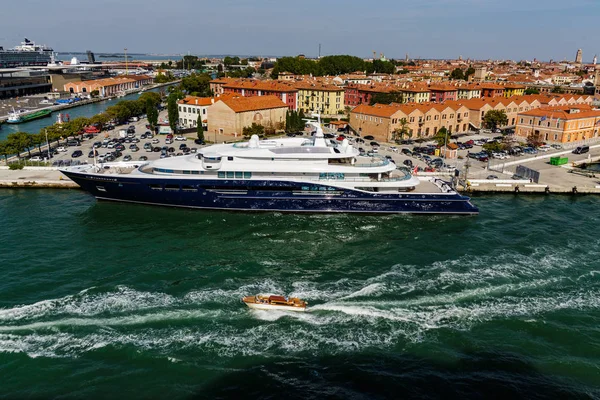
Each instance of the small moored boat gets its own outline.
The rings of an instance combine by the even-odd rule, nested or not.
[[[308,303],[298,298],[273,295],[266,296],[262,295],[257,295],[255,296],[247,296],[241,299],[247,306],[254,309],[267,310],[283,310],[304,312]]]

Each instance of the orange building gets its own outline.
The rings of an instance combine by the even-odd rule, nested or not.
[[[598,137],[600,126],[600,110],[594,110],[589,107],[583,106],[570,106],[566,107],[535,109],[527,112],[519,113],[516,129],[516,134],[521,137],[526,138],[534,137],[535,141],[553,143],[571,143]]]

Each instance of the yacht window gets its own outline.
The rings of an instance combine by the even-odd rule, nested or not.
[[[195,170],[190,172],[193,174],[197,174],[196,175],[200,174],[200,171]]]
[[[234,157],[233,156],[229,156],[227,157],[228,161],[233,161]]]
[[[246,179],[250,179],[252,177],[252,173],[250,172],[245,172],[244,171],[243,176]]]
[[[198,189],[192,186],[187,185],[183,185],[182,187],[182,191],[187,192],[197,192],[198,190]]]
[[[180,189],[179,185],[170,184],[166,184],[168,185],[165,185],[165,190],[168,191],[179,191]]]
[[[218,178],[225,178],[225,172],[219,171],[218,174]]]
[[[234,172],[230,171],[228,171],[226,172],[227,178],[233,178],[234,176]]]
[[[161,185],[157,184],[149,184],[148,186],[151,190],[155,190],[162,191],[163,189]]]
[[[182,170],[183,174],[191,174],[191,171],[189,171],[183,170],[183,172]]]
[[[235,178],[241,178],[243,177],[243,173],[241,172],[235,172]]]

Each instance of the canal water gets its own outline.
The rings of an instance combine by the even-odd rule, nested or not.
[[[71,120],[78,117],[91,117],[104,111],[110,106],[114,105],[123,100],[136,100],[140,95],[140,93],[133,93],[125,96],[121,98],[117,98],[89,104],[53,112],[50,117],[43,118],[20,124],[3,124],[0,129],[0,140],[6,139],[6,138],[10,133],[21,132],[25,132],[33,134],[37,134],[43,128],[55,124],[58,113],[68,114]],[[161,88],[156,88],[149,91],[159,91]]]
[[[435,216],[377,216],[207,212],[101,202],[81,191],[19,190],[0,190],[0,398],[186,398],[311,399],[430,398],[598,398],[600,391],[600,240],[594,233],[600,221],[598,197],[540,196],[490,196],[473,198],[482,213],[475,217]],[[308,313],[250,311],[240,300],[242,296],[269,293],[298,296],[310,302]]]

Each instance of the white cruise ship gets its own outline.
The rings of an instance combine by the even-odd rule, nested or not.
[[[45,66],[51,63],[53,58],[53,49],[42,45],[37,45],[33,42],[25,38],[22,44],[11,49],[5,49],[0,46],[0,68],[9,68],[25,66]]]

